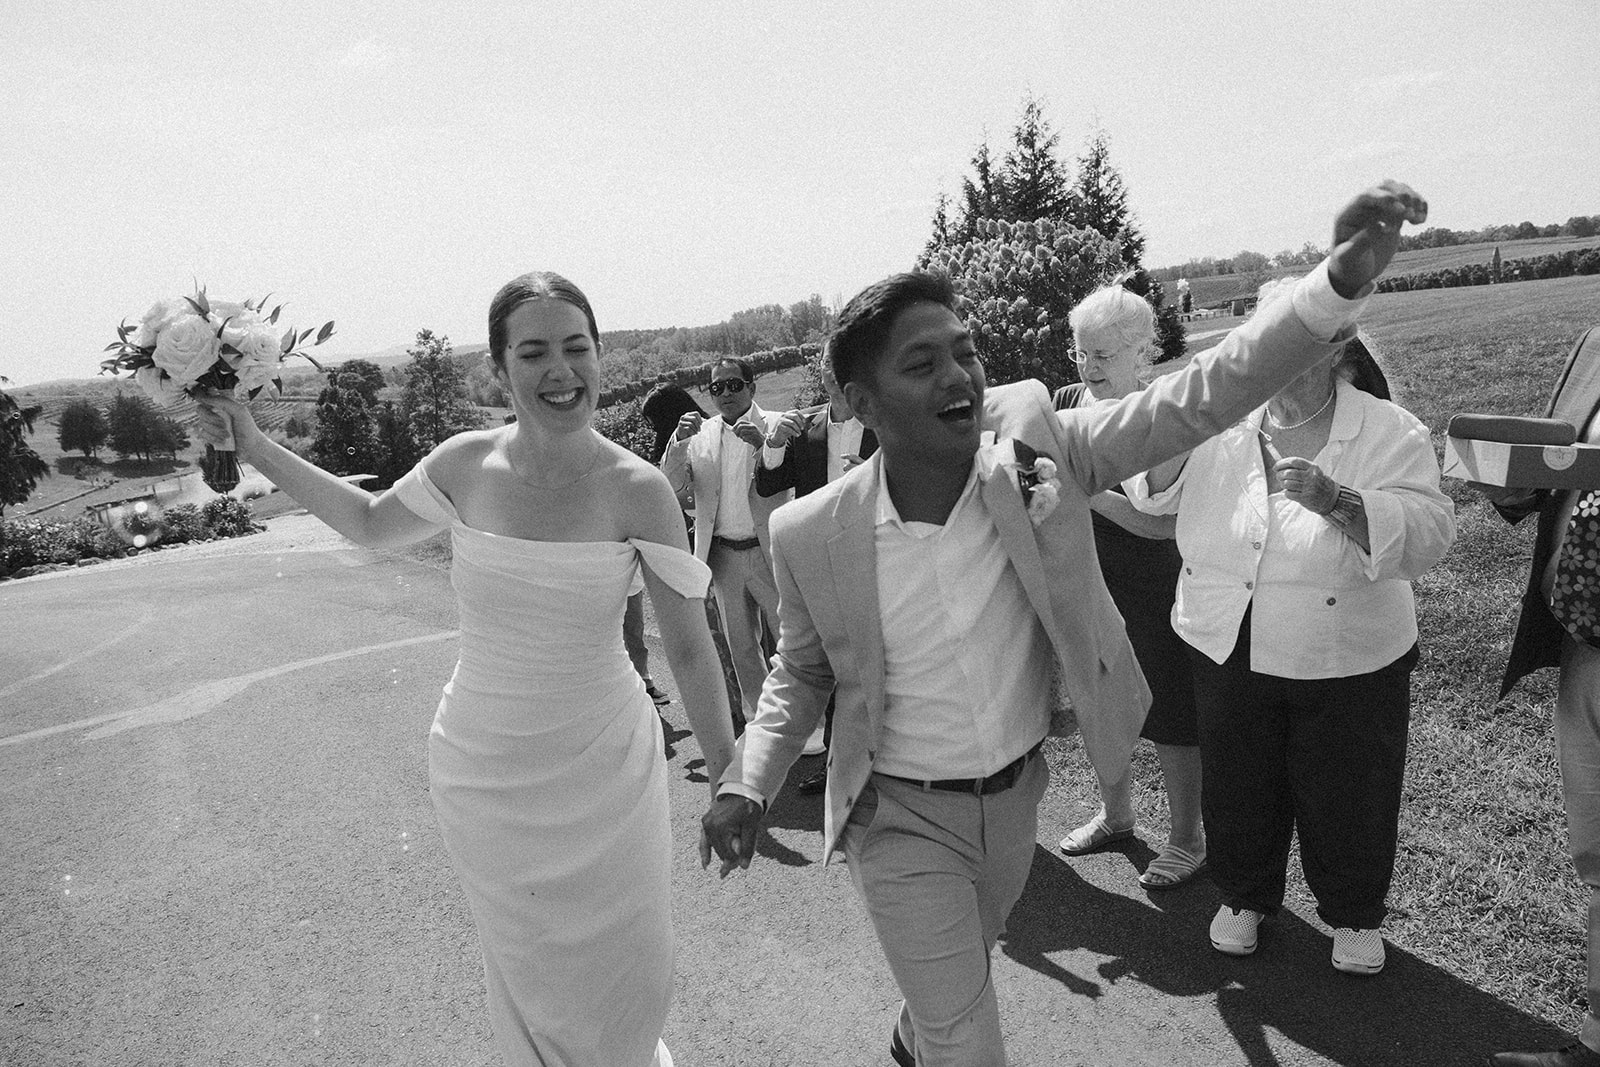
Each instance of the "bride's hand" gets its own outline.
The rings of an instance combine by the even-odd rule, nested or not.
[[[201,439],[206,443],[221,449],[231,448],[246,458],[266,439],[246,407],[233,399],[220,396],[202,395],[195,398],[198,411],[198,429]]]

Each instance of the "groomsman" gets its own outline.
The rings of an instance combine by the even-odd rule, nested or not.
[[[826,794],[824,862],[841,849],[904,999],[889,1049],[895,1063],[928,1067],[994,1067],[1006,1063],[989,955],[1027,879],[1037,841],[1037,806],[1049,774],[1039,748],[1052,722],[1052,675],[1058,675],[1090,752],[1127,761],[1150,697],[1094,558],[1088,499],[1092,494],[1195,446],[1238,420],[1346,341],[1361,298],[1394,254],[1402,221],[1422,222],[1427,206],[1409,187],[1389,182],[1353,200],[1338,216],[1331,255],[1287,299],[1260,311],[1214,350],[1117,403],[1054,413],[1046,387],[1035,380],[987,390],[983,366],[943,275],[903,274],[869,286],[845,307],[833,335],[832,365],[854,412],[879,438],[872,459],[774,515],[771,544],[781,605],[779,646],[759,704],[703,821],[702,862],[719,855],[723,876],[753,857],[767,798],[774,796],[833,695],[837,701]],[[984,428],[997,432],[997,443],[979,449]]]
[[[768,436],[756,475],[757,493],[768,497],[791,489],[797,499],[838,478],[873,454],[877,447],[876,435],[855,418],[845,394],[834,375],[826,345],[821,358],[821,377],[828,401],[819,407],[785,413]],[[824,720],[808,739],[801,755],[812,756],[825,754],[833,715],[833,704],[830,700]],[[802,795],[815,795],[824,792],[827,771],[825,767],[801,780],[796,788]]]
[[[1544,666],[1559,666],[1554,723],[1571,852],[1578,875],[1588,888],[1587,943],[1587,1011],[1576,1043],[1554,1052],[1501,1052],[1489,1057],[1490,1067],[1600,1067],[1600,625],[1600,588],[1581,562],[1600,548],[1600,489],[1579,491],[1521,490],[1480,486],[1506,519],[1514,523],[1532,514],[1539,516],[1532,563],[1500,696],[1505,698],[1523,675]],[[1580,443],[1600,443],[1600,326],[1588,330],[1573,348],[1555,388],[1546,416],[1569,422],[1578,429]]]
[[[704,420],[696,411],[684,414],[659,463],[684,507],[694,515],[694,553],[711,568],[714,588],[739,685],[745,720],[753,717],[767,668],[761,646],[762,627],[775,620],[777,597],[768,548],[768,520],[773,510],[793,497],[789,490],[765,497],[756,492],[754,478],[759,452],[779,418],[754,404],[754,374],[747,360],[727,357],[713,364],[707,391],[718,413]]]

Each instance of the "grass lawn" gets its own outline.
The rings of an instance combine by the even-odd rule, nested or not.
[[[1413,677],[1413,716],[1398,860],[1385,933],[1394,944],[1528,1012],[1575,1031],[1584,1007],[1586,892],[1575,875],[1569,856],[1551,726],[1555,671],[1539,671],[1500,703],[1499,684],[1531,558],[1534,521],[1511,527],[1460,481],[1443,483],[1457,508],[1458,538],[1445,559],[1415,584],[1423,657]],[[1462,411],[1542,415],[1557,373],[1578,335],[1600,321],[1600,277],[1593,276],[1374,296],[1361,324],[1401,403],[1429,425],[1442,455],[1442,431],[1450,415]],[[1153,751],[1142,745],[1135,774],[1141,823],[1161,833],[1167,815]],[[1088,765],[1074,747],[1086,812],[1097,804]],[[1291,862],[1291,897],[1311,907],[1295,858]],[[1198,339],[1200,349],[1221,338]]]

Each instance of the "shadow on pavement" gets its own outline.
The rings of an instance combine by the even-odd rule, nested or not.
[[[1348,1065],[1480,1063],[1489,1051],[1519,1048],[1554,1048],[1571,1040],[1559,1030],[1390,944],[1384,973],[1371,978],[1350,977],[1330,967],[1330,935],[1285,909],[1262,925],[1259,951],[1246,959],[1223,956],[1210,947],[1207,930],[1221,897],[1203,877],[1191,886],[1132,897],[1107,891],[1079,877],[1065,860],[1037,846],[1028,886],[1008,921],[1002,950],[1015,961],[1055,980],[1075,995],[1096,998],[1127,977],[1173,997],[1214,996],[1221,1020],[1251,1067],[1279,1067],[1267,1037],[1271,1031],[1335,1063]],[[1074,973],[1049,958],[1051,954],[1082,951],[1106,958],[1089,974]]]

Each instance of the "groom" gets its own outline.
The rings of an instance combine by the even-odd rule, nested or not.
[[[987,391],[983,367],[942,275],[901,274],[868,287],[845,306],[832,338],[833,368],[854,412],[878,437],[879,453],[848,475],[774,513],[770,532],[779,597],[780,643],[759,704],[703,822],[702,862],[716,851],[724,873],[750,864],[765,809],[836,690],[825,821],[825,862],[841,849],[905,1001],[889,1049],[897,1064],[980,1066],[1005,1063],[989,954],[1026,882],[1037,836],[1036,808],[1049,776],[1039,749],[1050,723],[1054,677],[1073,703],[1091,760],[1128,759],[1150,697],[1095,561],[1088,505],[1090,495],[1196,445],[1235,422],[1345,340],[1364,294],[1395,252],[1401,221],[1421,222],[1427,206],[1409,187],[1389,182],[1357,197],[1338,215],[1331,257],[1298,285],[1294,298],[1261,311],[1212,352],[1116,404],[1054,413],[1044,386],[1034,380]],[[1050,459],[1060,472],[1055,494],[1021,481],[1050,478],[1034,456]],[[979,448],[983,428],[997,432],[997,444]]]

